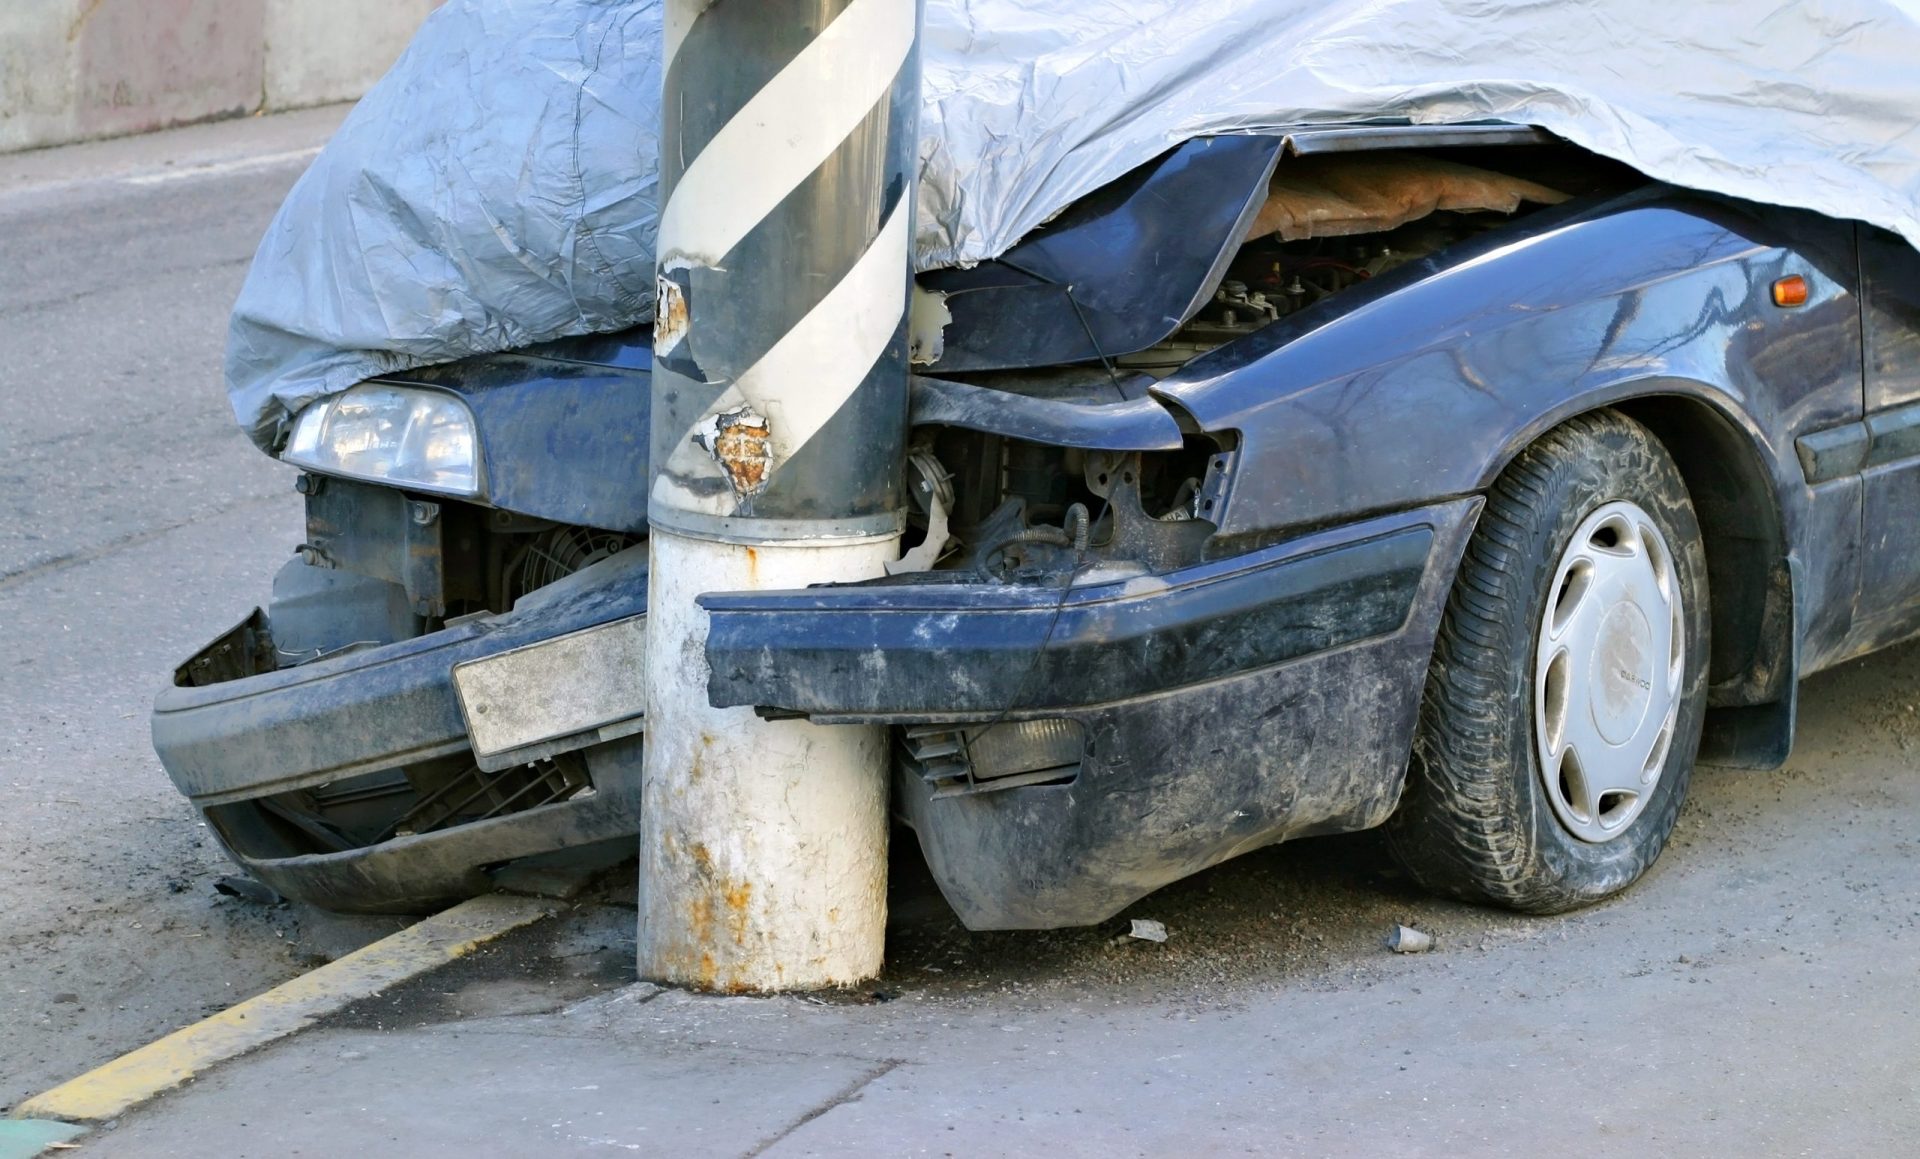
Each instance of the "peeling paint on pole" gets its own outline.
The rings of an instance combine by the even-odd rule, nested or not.
[[[688,326],[688,307],[683,283],[670,276],[673,271],[663,271],[657,281],[654,332],[654,351],[657,357],[672,354],[684,339]]]
[[[694,440],[713,457],[730,483],[741,513],[751,515],[751,499],[765,487],[772,464],[773,455],[771,432],[768,420],[745,406],[736,410],[709,416],[696,429]]]
[[[643,789],[639,968],[643,977],[738,993],[854,984],[880,969],[885,925],[888,748],[883,728],[761,721],[750,709],[713,709],[707,700],[706,615],[693,601],[701,593],[877,578],[898,555],[908,380],[908,299],[918,105],[918,0],[668,0],[659,277],[653,384],[647,766]]]

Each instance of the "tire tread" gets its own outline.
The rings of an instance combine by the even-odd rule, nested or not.
[[[1492,486],[1443,614],[1423,696],[1405,798],[1387,830],[1389,848],[1417,882],[1437,893],[1529,912],[1559,912],[1585,905],[1625,887],[1656,858],[1673,824],[1697,743],[1697,718],[1688,744],[1677,735],[1664,777],[1675,779],[1665,815],[1656,817],[1653,803],[1635,822],[1657,829],[1648,855],[1621,880],[1597,883],[1568,880],[1545,864],[1528,824],[1517,814],[1531,802],[1531,792],[1520,790],[1516,773],[1532,778],[1530,694],[1524,702],[1526,752],[1514,753],[1513,702],[1516,664],[1531,666],[1534,548],[1544,521],[1556,517],[1561,475],[1594,455],[1596,446],[1650,449],[1648,468],[1677,490],[1694,540],[1687,548],[1698,555],[1698,536],[1677,470],[1648,431],[1616,412],[1598,411],[1557,426],[1519,454]],[[1688,596],[1705,601],[1703,581]],[[1689,640],[1689,648],[1705,649],[1705,638]]]

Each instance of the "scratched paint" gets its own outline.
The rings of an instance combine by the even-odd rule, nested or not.
[[[689,324],[689,309],[685,293],[678,281],[668,276],[668,271],[663,270],[657,280],[654,328],[654,348],[656,356],[665,355],[677,348],[685,337]]]

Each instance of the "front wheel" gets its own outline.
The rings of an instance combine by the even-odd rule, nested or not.
[[[1494,484],[1451,594],[1428,677],[1405,796],[1386,833],[1395,856],[1419,883],[1439,893],[1539,913],[1561,912],[1598,901],[1627,888],[1649,868],[1664,847],[1683,801],[1702,725],[1709,621],[1705,561],[1697,522],[1680,472],[1658,441],[1638,423],[1609,410],[1569,421],[1524,451]]]

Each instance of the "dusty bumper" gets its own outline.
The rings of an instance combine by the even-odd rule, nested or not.
[[[708,647],[714,702],[799,712],[821,721],[875,721],[906,726],[1047,718],[1076,722],[1086,737],[1078,768],[1058,782],[997,791],[992,782],[940,790],[913,759],[903,757],[896,776],[898,806],[915,827],[944,894],[971,928],[1042,928],[1099,922],[1155,888],[1240,853],[1293,836],[1363,829],[1381,823],[1397,802],[1438,617],[1479,502],[1463,500],[1359,523],[1147,580],[1076,588],[1069,592],[960,584],[879,585],[702,597],[713,618]]]
[[[367,846],[315,853],[287,843],[254,806],[283,795],[432,761],[463,761],[470,756],[469,732],[452,681],[454,667],[645,614],[645,548],[616,557],[522,600],[512,613],[468,620],[427,636],[348,653],[292,668],[196,687],[167,687],[157,697],[151,725],[155,751],[178,789],[204,811],[233,859],[284,894],[333,909],[409,911],[489,888],[483,869],[500,862],[633,834],[636,826],[641,744],[637,735],[584,749],[581,755],[593,792],[431,832],[395,835]]]

